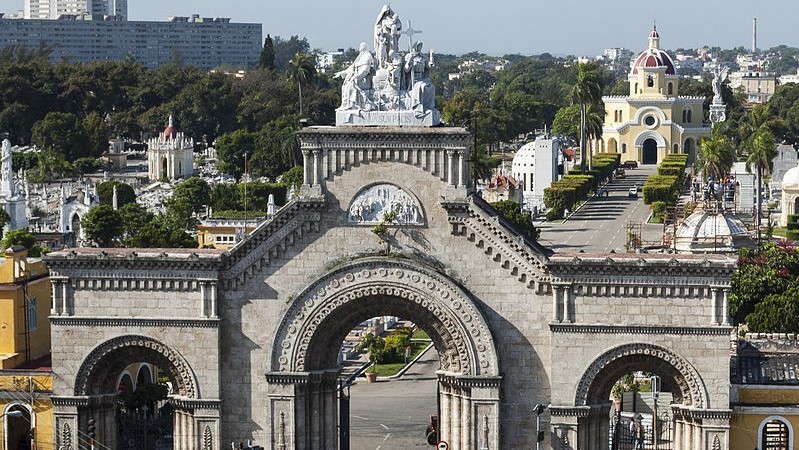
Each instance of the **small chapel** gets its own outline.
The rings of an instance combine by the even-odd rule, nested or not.
[[[191,177],[194,171],[193,162],[193,155],[194,143],[193,139],[187,137],[174,126],[173,118],[170,114],[168,125],[159,137],[151,139],[147,142],[148,148],[148,174],[150,180],[157,181],[165,178],[170,180]]]
[[[604,96],[605,116],[601,139],[591,143],[592,152],[622,153],[621,161],[633,160],[641,164],[659,164],[667,154],[683,153],[689,155],[689,162],[696,161],[699,140],[710,135],[712,126],[703,122],[703,111],[704,97],[679,96],[679,80],[673,60],[660,46],[660,36],[654,27],[649,36],[649,47],[636,58],[628,75],[629,96]]]

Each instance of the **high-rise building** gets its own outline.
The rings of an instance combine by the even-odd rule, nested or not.
[[[115,16],[124,20],[127,16],[127,0],[24,0],[23,18],[28,19],[56,19],[62,16],[77,16],[85,14],[98,15],[108,15]]]
[[[65,61],[79,63],[87,63],[97,61],[116,61],[131,58],[148,67],[156,67],[177,59],[185,64],[207,69],[223,66],[246,68],[257,66],[262,46],[262,25],[258,23],[231,23],[229,18],[173,17],[164,22],[146,21],[127,21],[94,15],[70,16],[56,20],[0,19],[0,49],[14,44],[36,49],[42,44],[51,49],[50,58],[52,62]]]

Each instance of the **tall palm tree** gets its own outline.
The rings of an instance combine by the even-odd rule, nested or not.
[[[735,160],[736,156],[735,147],[728,137],[722,134],[719,126],[716,126],[712,131],[710,138],[703,139],[700,143],[698,160],[696,164],[698,169],[702,171],[704,176],[716,179],[720,178],[729,171]]]
[[[757,184],[756,188],[757,202],[756,227],[759,239],[760,222],[762,213],[762,193],[763,179],[764,175],[770,175],[773,168],[773,159],[777,156],[776,140],[772,132],[765,127],[755,131],[751,137],[749,144],[750,151],[746,161],[746,170],[751,173],[752,166],[756,167]]]
[[[600,68],[598,64],[593,63],[579,63],[577,81],[572,89],[571,93],[573,100],[579,103],[581,107],[580,114],[580,137],[581,159],[581,173],[586,173],[586,168],[585,163],[587,158],[586,153],[586,125],[588,121],[588,114],[591,107],[594,106],[594,112],[604,108],[601,107],[602,102],[601,95],[602,89]]]
[[[312,79],[316,72],[316,64],[314,56],[306,53],[297,52],[294,58],[289,61],[288,74],[288,79],[296,83],[297,83],[299,95],[300,117],[303,113],[303,109],[302,86]]]

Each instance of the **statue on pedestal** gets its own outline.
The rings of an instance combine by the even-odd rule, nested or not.
[[[370,53],[366,43],[360,43],[358,56],[348,68],[336,73],[336,77],[343,78],[341,106],[336,110],[336,125],[391,125],[432,126],[440,123],[440,114],[435,108],[435,96],[434,87],[430,79],[430,69],[434,66],[433,53],[422,54],[422,42],[413,42],[413,36],[422,32],[411,28],[410,24],[405,28],[396,13],[385,4],[376,19],[374,29],[375,54]],[[402,35],[408,35],[408,51],[401,54],[399,42]]]

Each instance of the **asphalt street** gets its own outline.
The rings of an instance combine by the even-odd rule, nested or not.
[[[431,347],[401,378],[367,383],[363,377],[357,378],[357,382],[351,387],[350,450],[401,450],[422,449],[429,450],[433,448],[425,443],[425,431],[430,421],[430,414],[435,413],[437,408],[437,379],[435,372],[439,367],[438,353]]]
[[[541,230],[539,242],[558,253],[573,253],[582,250],[587,253],[625,252],[625,246],[629,222],[641,224],[643,243],[659,243],[662,232],[662,224],[645,224],[650,212],[649,205],[644,204],[640,192],[637,197],[629,197],[629,189],[635,185],[642,186],[648,176],[656,173],[656,166],[643,166],[635,169],[627,169],[624,178],[616,178],[604,186],[608,191],[608,196],[593,196],[563,223],[538,222],[534,225]]]

